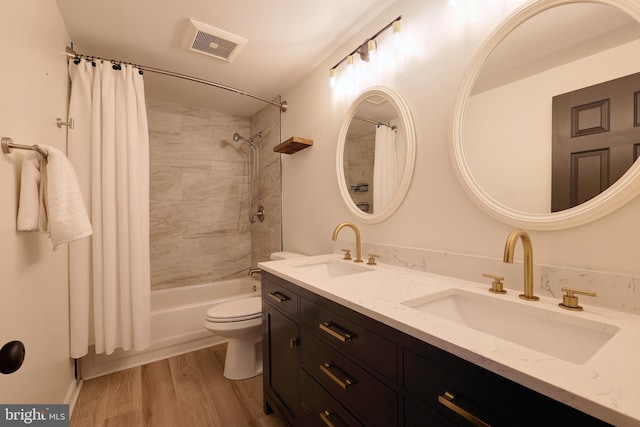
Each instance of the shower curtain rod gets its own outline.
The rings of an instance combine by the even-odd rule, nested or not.
[[[81,54],[78,54],[72,47],[66,46],[66,54],[69,58],[106,61],[116,64],[126,64],[131,65],[141,70],[178,78],[211,86],[222,89],[253,98],[278,107],[280,108],[281,112],[286,112],[288,106],[286,101],[282,101],[281,103],[275,102],[253,94],[228,86],[195,77],[153,67],[145,66],[128,62],[103,58]]]
[[[389,127],[394,130],[398,128],[394,125],[395,126],[390,126],[392,125],[377,121],[363,117],[359,116],[355,116],[352,118],[359,120],[374,124],[379,125],[381,125]]]

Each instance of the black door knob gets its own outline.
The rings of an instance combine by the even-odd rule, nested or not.
[[[10,374],[18,370],[22,365],[25,355],[25,348],[22,342],[18,341],[12,341],[5,344],[0,350],[0,372],[3,374]]]

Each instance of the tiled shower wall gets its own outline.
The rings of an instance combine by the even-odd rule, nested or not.
[[[262,204],[265,212],[265,218],[263,222],[258,221],[251,225],[251,265],[255,267],[258,262],[270,260],[270,254],[281,250],[281,175],[280,154],[273,151],[274,147],[282,141],[280,112],[279,108],[272,106],[267,106],[251,118],[251,135],[262,130],[262,138],[255,140],[259,148],[260,156],[260,186],[259,197],[254,204],[255,209]]]
[[[156,289],[213,282],[246,274],[252,262],[252,252],[257,257],[280,246],[280,179],[279,156],[276,162],[263,154],[279,141],[280,120],[278,109],[274,107],[266,108],[254,116],[253,122],[266,128],[253,130],[250,118],[231,115],[211,110],[147,99],[150,142],[150,222],[151,288]],[[258,142],[267,148],[261,150],[261,169],[270,175],[261,181],[277,180],[277,194],[264,196],[268,220],[259,225],[278,225],[277,241],[271,242],[272,235],[252,227],[247,216],[251,151],[244,142],[231,140],[236,131],[246,138],[261,129],[264,137]],[[265,244],[265,251],[251,248]],[[256,235],[258,243],[252,244],[252,233]],[[267,110],[275,110],[275,115]]]

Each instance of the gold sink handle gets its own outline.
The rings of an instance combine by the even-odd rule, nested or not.
[[[563,302],[558,304],[561,307],[568,310],[578,311],[582,311],[583,307],[578,304],[578,298],[575,294],[583,295],[593,297],[597,296],[595,292],[588,291],[571,288],[561,288],[562,291],[567,293],[563,297]]]
[[[483,276],[489,278],[493,279],[492,286],[489,290],[490,292],[500,294],[505,294],[508,292],[507,291],[503,289],[503,283],[504,277],[502,276],[498,276],[486,273],[482,273]]]

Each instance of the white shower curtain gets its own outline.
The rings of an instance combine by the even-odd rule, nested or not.
[[[69,69],[72,85],[69,115],[75,121],[75,128],[69,131],[68,146],[69,157],[76,169],[85,200],[89,207],[94,232],[92,238],[70,244],[70,354],[74,359],[87,354],[91,340],[95,343],[95,352],[111,354],[116,348],[142,350],[150,344],[150,269],[149,238],[149,143],[143,79],[138,70],[128,65],[121,65],[118,71],[112,64],[97,61],[93,63],[82,60],[77,64],[70,62]]]
[[[373,194],[373,212],[378,213],[389,203],[394,196],[398,185],[398,172],[396,142],[396,131],[390,127],[385,125],[378,125],[376,129],[374,159]]]

